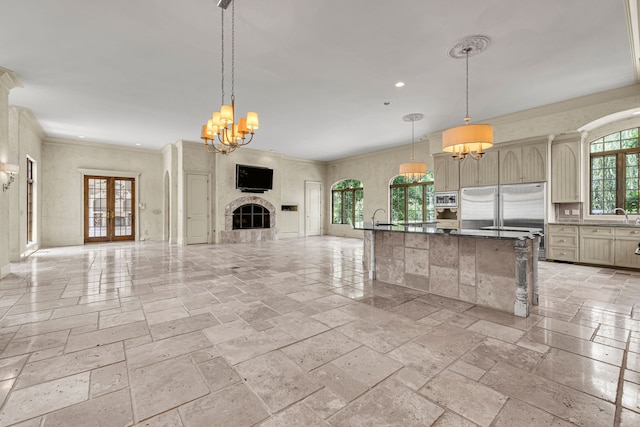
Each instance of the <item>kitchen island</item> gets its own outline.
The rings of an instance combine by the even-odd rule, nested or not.
[[[355,225],[355,229],[364,230],[364,264],[370,278],[438,295],[509,312],[522,317],[528,317],[531,305],[537,305],[537,275],[540,234],[527,232],[494,230],[438,229],[435,224],[407,225],[361,223]]]

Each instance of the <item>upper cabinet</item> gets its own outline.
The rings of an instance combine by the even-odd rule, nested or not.
[[[499,178],[501,184],[508,184],[530,182],[538,182],[546,180],[547,155],[547,142],[538,143],[522,144],[499,148],[499,169],[500,173]]]
[[[456,191],[460,188],[459,179],[459,161],[455,159],[449,154],[445,154],[441,155],[434,155],[434,191]]]
[[[581,202],[580,185],[580,136],[575,136],[570,140],[553,143],[551,149],[552,156],[551,161],[551,199],[552,203],[560,203]]]
[[[467,187],[491,185],[495,185],[499,183],[498,155],[498,151],[494,150],[489,150],[479,159],[475,159],[469,156],[460,162],[460,187]]]

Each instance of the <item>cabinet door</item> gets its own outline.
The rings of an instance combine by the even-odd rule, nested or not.
[[[499,184],[498,151],[496,150],[490,150],[483,155],[483,157],[478,160],[478,186],[495,185]],[[462,178],[462,169],[461,171],[461,180]]]
[[[547,147],[547,143],[538,143],[523,146],[522,149],[521,165],[522,169],[522,182],[538,182],[546,180]]]
[[[460,187],[472,187],[478,185],[478,166],[479,162],[468,155],[464,160],[460,161]]]
[[[453,156],[446,156],[446,179],[445,183],[446,191],[455,191],[459,190],[460,186],[459,181],[459,167],[460,161],[456,158],[451,157]]]
[[[618,266],[623,267],[640,268],[640,256],[636,255],[635,251],[640,243],[640,239],[636,240],[622,239],[615,239],[615,265]]]
[[[434,164],[434,191],[446,191],[446,162],[448,155],[444,156],[433,156]]]
[[[614,265],[614,241],[611,237],[607,238],[594,237],[590,236],[580,236],[580,249],[579,254],[580,262],[587,263],[605,265]]]
[[[551,195],[552,203],[557,203],[580,202],[579,179],[580,163],[580,140],[573,142],[561,143],[552,145],[551,172]]]
[[[499,176],[501,184],[509,184],[522,182],[522,148],[518,146],[519,147],[510,147],[499,150],[499,156],[500,174]]]

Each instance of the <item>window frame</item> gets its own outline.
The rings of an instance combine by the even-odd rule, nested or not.
[[[588,201],[588,216],[616,215],[616,212],[605,210],[604,194],[603,197],[602,213],[594,212],[594,173],[593,164],[595,158],[604,158],[608,156],[615,156],[615,207],[623,207],[629,214],[638,215],[640,210],[638,197],[635,201],[636,210],[627,210],[628,204],[626,196],[627,172],[627,154],[638,154],[639,161],[638,167],[640,168],[640,127],[631,127],[626,129],[615,130],[606,134],[593,139],[586,144],[587,157]],[[629,140],[629,138],[623,138],[622,133],[636,129],[636,136],[635,138],[638,142],[637,147],[629,148],[620,148],[613,150],[592,151],[592,147],[597,143],[605,143],[607,138],[612,135],[619,134],[618,141]],[[604,177],[597,179],[602,181],[603,185],[606,180]],[[603,167],[603,173],[607,169]]]
[[[360,211],[358,218],[363,215],[364,191],[362,183],[360,180],[352,179],[344,179],[337,182],[332,186],[331,195],[331,224],[336,225],[344,225],[355,224],[357,216],[355,212]],[[336,189],[335,187],[346,181],[356,181],[361,185],[358,187],[342,188]],[[335,213],[335,209],[336,195],[339,195],[340,203],[340,222],[336,222]],[[345,195],[349,194],[351,201],[349,212],[345,212]],[[358,208],[358,202],[360,199],[360,208]]]
[[[398,175],[394,177],[389,185],[389,194],[390,220],[393,222],[400,221],[409,222],[409,211],[410,195],[409,188],[422,187],[422,217],[421,222],[434,221],[436,217],[434,200],[431,197],[431,205],[432,209],[429,209],[429,196],[428,187],[431,186],[431,194],[435,194],[434,179],[432,174],[425,177],[430,181],[409,182],[394,184],[394,182],[403,175]],[[394,190],[403,188],[404,196],[404,219],[396,218],[394,215],[394,204],[393,202]],[[429,218],[429,212],[433,210],[433,218]]]
[[[26,185],[27,189],[26,206],[26,244],[28,245],[34,242],[33,234],[34,200],[34,196],[35,182],[34,175],[35,162],[31,158],[27,157],[26,160]]]

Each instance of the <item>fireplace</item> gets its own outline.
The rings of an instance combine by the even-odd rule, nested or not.
[[[225,230],[221,232],[221,239],[222,243],[244,243],[260,241],[277,240],[276,215],[275,207],[268,201],[258,196],[244,196],[235,200],[225,207]]]

